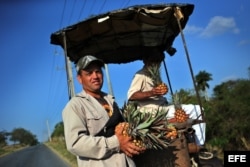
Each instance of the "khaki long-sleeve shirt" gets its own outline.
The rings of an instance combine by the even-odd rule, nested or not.
[[[124,167],[128,166],[130,167],[134,167],[135,165],[132,159],[128,157],[118,149],[120,148],[118,138],[114,135],[110,137],[99,136],[95,136],[105,125],[109,119],[109,117],[106,111],[96,99],[89,95],[84,91],[83,91],[71,99],[67,104],[64,109],[62,114],[63,118],[65,138],[66,142],[67,149],[73,154],[77,156],[78,167]],[[114,98],[110,95],[105,95],[104,97],[111,107],[119,109],[115,103]]]

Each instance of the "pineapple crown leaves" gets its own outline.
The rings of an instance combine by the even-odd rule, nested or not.
[[[133,103],[125,103],[122,109],[125,120],[127,122],[134,124],[135,130],[137,130],[149,128],[162,129],[162,128],[167,126],[167,117],[168,110],[162,109],[159,107],[154,113],[153,111],[151,112],[144,111],[142,112],[138,110],[137,106]]]
[[[182,102],[180,94],[177,92],[174,94],[173,93],[173,98],[172,96],[174,106],[176,107],[174,108],[181,108],[181,104]]]
[[[139,110],[139,112],[141,116],[140,118],[141,118],[142,123],[137,126],[135,130],[145,129],[146,128],[150,128],[152,126],[156,125],[160,126],[161,124],[165,124],[166,120],[167,121],[166,117],[168,110],[166,110],[158,108],[155,113],[147,112],[140,112]]]
[[[158,135],[158,136],[152,133],[150,133],[149,135],[148,133],[149,140],[148,140],[149,142],[147,144],[148,147],[152,149],[152,148],[155,149],[160,149],[167,148],[170,143],[161,136],[163,135]]]
[[[142,111],[138,110],[137,106],[133,103],[130,103],[126,104],[126,102],[122,110],[124,115],[125,121],[129,123],[129,128],[127,129],[127,133],[135,139],[141,140],[144,144],[145,144],[146,148],[153,149],[159,149],[166,148],[169,144],[169,140],[165,138],[166,134],[169,130],[167,118],[166,116],[169,110],[165,110],[159,107],[158,109],[153,112]]]
[[[152,80],[154,85],[156,86],[162,83],[161,75],[160,70],[160,64],[153,64],[147,67],[147,68],[149,75],[149,76]]]
[[[131,122],[135,120],[140,121],[141,117],[142,117],[137,109],[137,104],[135,102],[131,102],[127,103],[125,101],[124,105],[121,110],[122,110],[124,118],[126,122]]]

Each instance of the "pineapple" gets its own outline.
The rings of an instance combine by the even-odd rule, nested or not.
[[[177,138],[178,134],[178,132],[176,128],[171,124],[169,124],[168,127],[168,131],[166,135],[166,138],[175,139]]]
[[[156,87],[160,88],[161,92],[163,93],[168,92],[168,88],[166,84],[162,82],[162,80],[160,70],[160,64],[154,64],[150,66],[149,65],[148,70],[149,74],[151,79],[152,79],[154,87]]]
[[[108,104],[104,104],[103,106],[104,108],[107,112],[110,118],[112,116],[113,112],[111,108]]]
[[[173,98],[174,102],[173,100],[174,103],[175,111],[174,115],[175,121],[179,123],[186,122],[189,117],[181,106],[181,101],[179,96],[178,93],[176,93]]]
[[[121,123],[116,126],[124,126],[123,136],[129,136],[133,138],[133,143],[139,147],[143,147],[147,149],[160,149],[167,148],[168,146],[171,142],[173,138],[167,136],[167,132],[168,133],[172,131],[169,127],[168,121],[166,116],[168,111],[167,110],[159,109],[153,114],[153,112],[141,112],[134,103],[125,104],[127,103],[125,103],[122,109],[123,114],[126,122]]]

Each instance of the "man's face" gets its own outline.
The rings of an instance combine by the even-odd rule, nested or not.
[[[160,61],[147,61],[145,64],[147,67],[156,66],[159,68],[161,63]]]
[[[101,67],[99,65],[92,63],[94,64],[90,64],[87,69],[81,70],[80,74],[78,74],[77,78],[79,82],[79,83],[83,85],[83,89],[88,93],[99,93],[102,87],[103,83],[103,75]]]

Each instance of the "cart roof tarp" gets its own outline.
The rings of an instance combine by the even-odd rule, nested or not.
[[[75,63],[82,57],[86,55],[93,55],[101,59],[106,63],[126,63],[142,59],[143,56],[148,55],[152,55],[156,52],[160,51],[162,52],[167,51],[173,48],[172,45],[175,39],[179,35],[180,31],[175,14],[176,8],[180,9],[183,17],[180,21],[183,30],[189,18],[193,11],[195,5],[189,4],[178,4],[174,3],[172,4],[146,5],[134,6],[123,9],[113,11],[92,17],[73,25],[69,26],[51,34],[51,44],[59,45],[64,49],[71,61]]]

